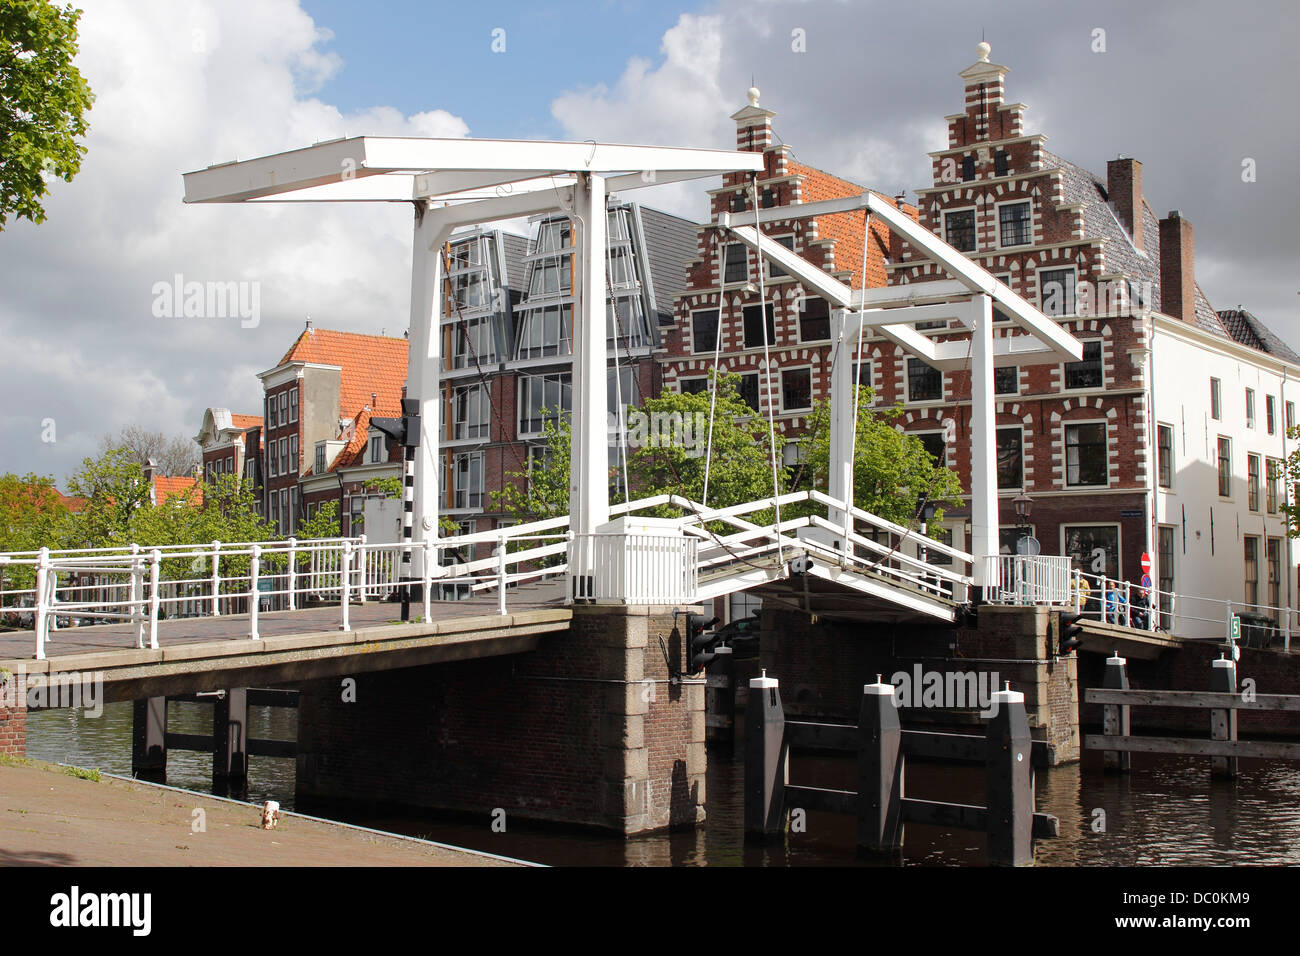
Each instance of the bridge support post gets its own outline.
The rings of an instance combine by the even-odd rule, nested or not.
[[[1130,706],[1126,704],[1103,704],[1103,734],[1110,736],[1128,736],[1130,732]],[[1129,690],[1129,684],[1125,659],[1117,655],[1107,658],[1102,687],[1106,689]],[[1103,751],[1103,768],[1108,771],[1129,772],[1131,768],[1131,753],[1124,751]]]
[[[788,753],[784,739],[785,720],[780,698],[778,680],[764,676],[750,679],[746,710],[744,786],[744,813],[747,838],[762,841],[772,840],[783,835],[785,827],[784,813],[785,787],[788,782]]]
[[[996,432],[996,416],[994,396],[994,341],[992,331],[992,299],[987,295],[976,295],[972,301],[977,307],[975,326],[971,334],[971,540],[969,549],[974,559],[973,575],[976,586],[982,589],[993,582],[985,579],[990,570],[988,558],[999,554],[1000,546],[995,436]]]
[[[900,863],[903,840],[902,811],[904,759],[901,748],[901,731],[894,685],[878,682],[864,685],[858,726],[859,738],[858,767],[858,850],[863,854],[886,856]]]
[[[166,735],[167,721],[167,697],[151,697],[133,701],[132,752],[132,777],[160,783],[165,782],[167,757]]]
[[[987,851],[989,865],[1014,866],[1033,865],[1032,839],[1034,806],[1033,775],[1031,759],[1031,737],[1022,693],[1008,690],[994,692],[991,698],[997,709],[988,726],[986,752]]]
[[[1212,662],[1210,690],[1216,692],[1237,693],[1236,661],[1220,659]],[[1232,708],[1210,710],[1211,737],[1215,740],[1237,740],[1237,710]],[[1238,757],[1211,757],[1211,773],[1213,777],[1236,779],[1238,771]]]
[[[232,688],[214,701],[213,716],[213,779],[214,793],[221,796],[243,796],[247,791],[247,739],[248,709],[246,688]]]
[[[735,666],[733,648],[724,646],[715,648],[715,658],[707,667],[706,742],[716,745],[729,761],[734,757],[735,745]]]

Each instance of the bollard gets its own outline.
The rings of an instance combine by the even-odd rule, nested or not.
[[[1034,804],[1031,757],[1032,743],[1022,693],[1009,690],[1009,688],[993,693],[992,699],[997,709],[989,723],[986,743],[987,844],[989,865],[1016,866],[1033,865],[1032,839]]]
[[[788,755],[784,740],[784,718],[777,679],[765,677],[765,671],[761,677],[750,679],[746,710],[744,815],[747,839],[769,840],[784,833],[784,808],[785,786],[788,781]]]
[[[707,688],[710,692],[712,707],[706,707],[706,742],[720,745],[728,761],[734,756],[735,736],[735,704],[734,659],[733,648],[726,646],[719,646],[714,649],[714,659],[707,666]]]
[[[1130,732],[1130,704],[1105,704],[1103,708],[1103,734],[1110,736],[1128,736]],[[1107,659],[1102,687],[1106,689],[1129,690],[1129,685],[1125,658],[1119,657],[1117,653]],[[1103,767],[1107,771],[1127,772],[1131,770],[1131,754],[1126,751],[1103,751]]]
[[[151,550],[149,559],[150,569],[150,586],[149,645],[151,649],[159,649],[158,634],[158,625],[161,608],[160,569],[161,561],[161,551],[156,548]]]
[[[213,792],[218,796],[243,798],[247,789],[247,757],[246,730],[248,723],[247,688],[232,688],[215,698],[213,706]]]
[[[166,776],[167,750],[166,744],[167,697],[151,697],[133,701],[132,744],[132,777],[165,784]]]
[[[864,685],[858,726],[859,736],[858,765],[858,849],[861,854],[890,857],[900,861],[903,839],[902,810],[904,758],[901,749],[901,731],[894,685],[881,682],[879,675],[876,683]]]
[[[1210,710],[1211,736],[1214,740],[1237,741],[1237,711],[1234,707]],[[1222,658],[1212,662],[1210,690],[1216,692],[1237,693],[1236,662]],[[1214,756],[1211,760],[1211,773],[1213,777],[1236,778],[1238,770],[1238,758]]]

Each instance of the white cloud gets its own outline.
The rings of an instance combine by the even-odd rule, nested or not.
[[[55,182],[42,226],[13,221],[0,236],[0,334],[10,355],[0,394],[9,415],[0,421],[0,438],[8,454],[3,469],[36,467],[62,480],[103,434],[130,422],[192,436],[209,404],[254,413],[261,402],[254,374],[278,360],[310,313],[316,326],[400,334],[408,315],[411,211],[401,205],[183,206],[181,173],[216,162],[261,155],[347,134],[463,137],[469,130],[464,120],[436,107],[409,117],[385,105],[347,114],[311,94],[342,65],[323,45],[329,38],[293,0],[86,0],[80,26],[79,66],[96,95],[83,170],[72,184]],[[152,286],[180,272],[187,280],[260,282],[262,319],[257,329],[242,329],[238,319],[157,319],[151,314]],[[41,444],[41,420],[56,417],[58,443]]]

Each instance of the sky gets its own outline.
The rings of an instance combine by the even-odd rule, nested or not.
[[[408,324],[411,214],[408,205],[185,206],[181,174],[213,163],[255,157],[349,134],[587,140],[733,148],[733,113],[756,83],[778,136],[802,161],[890,194],[929,185],[928,151],[946,147],[944,116],[962,110],[961,70],[973,62],[981,36],[991,44],[993,61],[1008,66],[1007,101],[1025,103],[1027,131],[1047,134],[1049,150],[1104,176],[1106,161],[1122,154],[1142,161],[1145,196],[1159,217],[1176,208],[1194,225],[1197,278],[1215,308],[1247,307],[1300,351],[1300,148],[1294,101],[1300,89],[1300,14],[1288,0],[1060,3],[1025,0],[899,3],[868,0],[713,0],[709,2],[449,3],[322,0],[83,0],[78,65],[96,94],[82,170],[72,183],[53,182],[42,226],[11,220],[0,236],[0,472],[48,474],[62,484],[105,435],[129,424],[193,437],[208,406],[258,414],[261,394],[257,373],[274,367],[310,317],[316,327],[400,335]],[[257,295],[257,319],[185,317],[160,296],[179,276],[182,282],[236,282]],[[636,199],[699,220],[707,212],[702,183],[641,190]]]

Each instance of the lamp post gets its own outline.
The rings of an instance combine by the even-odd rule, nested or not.
[[[1020,532],[1020,540],[1029,537],[1029,521],[1032,509],[1032,499],[1023,490],[1014,500],[1014,505]]]
[[[1017,588],[1021,600],[1026,603],[1029,596],[1029,583],[1030,577],[1026,572],[1026,562],[1018,559],[1023,556],[1028,556],[1030,551],[1027,541],[1030,536],[1030,528],[1029,521],[1032,509],[1032,499],[1023,491],[1013,500],[1019,529],[1019,537],[1013,558]]]

